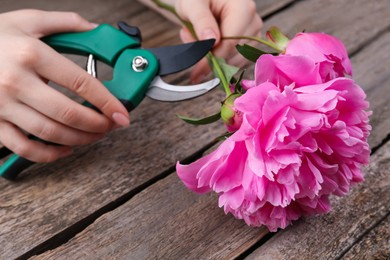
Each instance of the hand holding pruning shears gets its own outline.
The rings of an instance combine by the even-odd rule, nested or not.
[[[124,106],[97,80],[92,77],[84,70],[42,42],[39,38],[59,32],[70,31],[87,31],[96,27],[74,13],[46,12],[34,10],[24,10],[0,14],[0,27],[1,39],[0,44],[2,61],[0,65],[0,142],[14,152],[30,160],[38,162],[49,162],[68,155],[72,152],[72,146],[85,144],[93,142],[100,138],[111,129],[114,124],[125,126],[129,124],[128,113]],[[102,113],[97,112],[73,101],[47,85],[48,81],[52,81],[76,93],[99,109]],[[50,145],[27,138],[25,131],[41,139],[62,145]]]
[[[38,61],[22,60],[23,69],[33,68],[31,74],[36,75],[42,82],[36,83],[37,79],[29,79],[35,88],[48,88],[46,84],[47,80],[51,80],[73,90],[86,100],[83,106],[72,101],[54,91],[38,89],[34,93],[23,99],[28,91],[18,91],[22,86],[13,87],[12,81],[4,85],[3,90],[7,94],[7,86],[11,86],[11,100],[10,104],[16,109],[20,106],[31,106],[30,110],[22,109],[17,116],[4,117],[5,130],[10,129],[10,135],[17,141],[24,141],[26,145],[31,145],[28,149],[21,150],[6,138],[1,139],[7,148],[0,149],[0,155],[5,156],[16,150],[15,154],[10,157],[0,168],[0,176],[12,179],[21,171],[32,164],[28,151],[36,147],[40,148],[51,147],[56,151],[64,148],[66,156],[67,149],[57,145],[74,145],[77,140],[72,143],[67,143],[71,136],[72,132],[57,132],[56,124],[63,128],[58,131],[65,131],[79,121],[65,121],[64,119],[74,119],[69,116],[55,117],[62,112],[57,106],[62,105],[66,111],[75,111],[72,105],[79,107],[81,112],[71,112],[76,114],[85,111],[98,119],[102,117],[102,132],[108,131],[113,124],[125,125],[129,123],[125,115],[117,116],[118,112],[112,110],[118,107],[124,114],[138,106],[146,95],[154,99],[165,101],[177,101],[192,98],[203,94],[219,84],[217,79],[206,83],[192,86],[175,86],[164,83],[159,76],[175,73],[193,65],[206,55],[214,45],[214,39],[173,46],[147,49],[141,48],[141,35],[139,29],[120,22],[117,29],[107,24],[100,25],[90,31],[61,33],[37,39],[32,38],[33,46],[30,51],[41,48],[37,53]],[[103,86],[87,73],[94,76],[95,58],[113,67],[113,80],[103,82]],[[89,56],[87,65],[88,73],[77,67],[57,53],[52,48],[60,52],[78,54]],[[22,116],[30,120],[33,116],[41,122],[23,124]],[[47,91],[53,96],[46,99],[39,99],[39,93]],[[90,142],[100,137],[98,132],[94,136],[86,141]],[[4,103],[3,112],[10,109],[8,103]],[[35,136],[29,139],[21,129]],[[100,97],[95,96],[96,90],[101,87]],[[37,33],[33,36],[40,37],[47,34]],[[38,131],[29,127],[35,124]],[[113,97],[114,101],[109,100],[106,96]],[[99,114],[96,110],[101,111],[105,116]],[[19,105],[23,100],[26,104]],[[87,130],[81,129],[82,134]],[[48,29],[47,33],[54,33]],[[54,123],[55,118],[60,121]],[[54,129],[49,132],[45,129]],[[59,61],[52,59],[57,57]],[[52,106],[49,112],[46,110]],[[52,114],[53,110],[57,113]]]

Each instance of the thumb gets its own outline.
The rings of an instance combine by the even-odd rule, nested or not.
[[[210,9],[208,1],[193,1],[190,6],[187,1],[177,1],[176,8],[177,12],[183,19],[187,20],[193,24],[195,32],[197,36],[201,40],[203,40],[212,38],[216,39],[216,45],[220,40],[221,36],[218,24],[213,14]]]
[[[24,26],[23,30],[30,35],[39,38],[48,35],[56,33],[65,32],[75,32],[91,30],[97,26],[89,22],[76,13],[70,12],[52,12],[36,10],[23,10],[24,14],[25,19],[29,22]]]

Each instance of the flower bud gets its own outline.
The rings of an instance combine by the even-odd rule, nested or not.
[[[234,107],[234,103],[235,99],[242,95],[240,94],[231,94],[223,103],[221,109],[221,117],[227,128],[229,132],[233,132],[237,130],[238,130],[241,125],[242,121],[242,113],[239,111]]]
[[[269,41],[275,44],[278,49],[282,52],[284,52],[290,40],[289,39],[289,38],[282,33],[278,27],[273,26],[266,32],[266,36]]]

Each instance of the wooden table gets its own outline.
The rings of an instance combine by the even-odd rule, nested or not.
[[[276,24],[291,36],[300,31],[323,31],[339,37],[346,45],[354,67],[354,78],[366,91],[373,113],[371,120],[373,128],[369,141],[372,150],[371,165],[365,169],[365,182],[355,186],[349,196],[341,198],[332,197],[333,211],[327,215],[303,218],[284,230],[271,234],[264,228],[252,228],[224,213],[218,206],[216,196],[212,194],[199,196],[186,189],[175,173],[175,164],[177,160],[191,162],[213,146],[213,139],[224,132],[224,126],[220,124],[196,127],[183,123],[176,115],[202,116],[217,111],[223,94],[219,89],[194,100],[176,103],[161,103],[147,99],[131,114],[132,122],[130,127],[116,130],[99,142],[78,149],[73,156],[53,163],[36,165],[26,171],[14,182],[0,179],[0,259],[32,257],[38,259],[193,259],[334,259],[388,259],[390,255],[389,194],[390,174],[390,76],[390,2],[386,0],[331,0],[323,1],[257,0],[259,14],[265,19],[265,27]],[[180,43],[177,26],[134,0],[90,0],[44,1],[0,0],[0,12],[22,8],[75,11],[94,22],[114,24],[121,19],[142,29],[145,47]],[[188,84],[187,72],[173,76],[170,82]],[[99,71],[102,78],[108,78],[111,72],[106,66]],[[85,59],[72,57],[76,62],[83,64]]]

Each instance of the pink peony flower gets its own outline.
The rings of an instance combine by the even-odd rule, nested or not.
[[[323,33],[298,33],[287,45],[286,49],[284,54],[288,56],[304,56],[309,58],[319,65],[319,71],[324,83],[325,82],[338,77],[343,77],[345,74],[352,75],[352,67],[345,47],[342,42],[333,36]]]
[[[242,113],[242,123],[237,131],[210,154],[189,165],[177,164],[177,174],[188,188],[199,193],[214,191],[219,194],[219,206],[224,207],[225,213],[229,212],[253,226],[265,225],[272,231],[285,227],[301,216],[324,213],[330,211],[329,194],[344,195],[349,191],[350,185],[363,180],[361,165],[369,163],[369,148],[367,141],[370,129],[367,112],[368,104],[365,100],[365,95],[361,88],[350,79],[337,78],[328,82],[304,86],[304,80],[298,88],[293,84],[279,87],[273,82],[251,82],[257,86],[251,88],[243,95],[235,100],[235,108]]]
[[[243,87],[246,89],[256,86],[263,82],[271,82],[281,88],[294,83],[294,87],[306,86],[307,85],[323,83],[327,82],[338,77],[344,77],[345,74],[352,74],[351,64],[345,46],[337,38],[323,33],[299,33],[288,43],[284,54],[275,57],[269,54],[263,55],[257,60],[255,70],[255,81],[243,80]]]

